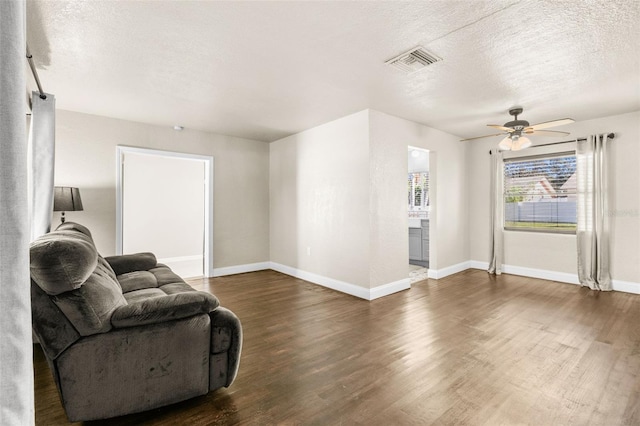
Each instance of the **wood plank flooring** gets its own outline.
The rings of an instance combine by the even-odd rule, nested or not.
[[[190,282],[195,288],[211,292],[240,317],[244,330],[244,344],[238,379],[230,388],[157,410],[90,424],[99,425],[212,425],[217,424],[292,425],[640,425],[640,296],[616,292],[597,293],[577,286],[508,275],[495,277],[478,270],[469,270],[437,281],[429,280],[413,284],[410,290],[368,302],[272,271],[266,271]],[[68,424],[49,370],[40,349],[35,350],[36,424],[41,425]]]

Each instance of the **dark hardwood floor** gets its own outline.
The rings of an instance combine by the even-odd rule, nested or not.
[[[495,277],[478,270],[469,270],[443,279],[413,283],[413,289],[368,302],[272,271],[268,271],[204,280],[190,280],[195,288],[216,293],[222,304],[240,316],[244,330],[244,345],[238,378],[230,388],[157,410],[90,424],[129,425],[297,424],[306,425],[523,425],[640,425],[640,296],[621,293],[597,293],[577,286],[507,275]],[[35,347],[35,383],[36,421],[38,425],[68,424],[42,351]]]

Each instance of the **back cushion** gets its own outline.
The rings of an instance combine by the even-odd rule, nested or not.
[[[122,290],[122,287],[117,279],[116,275],[110,265],[102,256],[98,254],[97,271],[99,268],[99,271],[115,282],[118,283],[119,286]]]
[[[90,237],[80,232],[69,230],[63,230],[43,235],[30,244],[30,271],[32,279],[49,295],[55,295],[78,288],[86,281],[96,268],[98,260],[98,253]]]
[[[72,230],[80,232],[91,238],[92,238],[92,235],[88,228],[80,224],[73,222],[68,222],[68,221],[60,224],[56,229],[56,231],[68,230]]]
[[[127,304],[117,280],[113,279],[103,265],[99,264],[95,270],[80,288],[51,297],[54,302],[74,326],[81,336],[86,336],[109,331],[111,327],[111,315],[116,308]]]
[[[52,300],[82,336],[105,332],[111,329],[110,317],[113,311],[118,307],[126,304],[121,288],[110,265],[98,254],[90,236],[80,230],[72,229],[60,229],[39,238],[31,244],[31,276],[34,282],[50,296]]]

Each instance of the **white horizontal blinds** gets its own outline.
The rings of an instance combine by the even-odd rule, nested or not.
[[[408,174],[408,199],[410,210],[416,208],[423,208],[429,206],[429,172],[416,172]]]
[[[589,206],[593,205],[594,190],[595,186],[594,177],[594,157],[593,152],[579,155],[577,159],[578,166],[583,173],[577,173],[577,197],[581,206]],[[593,209],[589,208],[582,208],[577,212],[580,217],[577,221],[578,231],[593,231]]]
[[[527,229],[574,232],[576,225],[577,180],[576,173],[576,155],[572,152],[558,154],[518,158],[504,160],[504,190],[505,228],[512,229]]]

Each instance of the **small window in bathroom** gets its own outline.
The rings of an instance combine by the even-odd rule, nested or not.
[[[429,173],[427,172],[408,173],[408,201],[410,210],[420,210],[429,206],[429,198],[428,194],[429,182]]]
[[[420,219],[428,219],[430,203],[429,194],[429,184],[430,180],[429,167],[429,151],[422,149],[409,147],[408,166],[408,208],[409,218]]]

